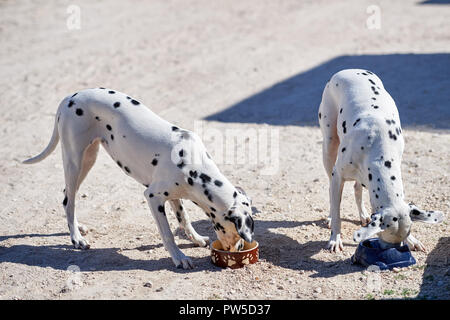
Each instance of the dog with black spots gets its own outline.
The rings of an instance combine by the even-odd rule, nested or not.
[[[401,165],[404,143],[398,110],[393,99],[385,89],[381,80],[371,71],[356,69],[347,69],[334,74],[325,87],[319,109],[319,122],[323,138],[323,163],[330,182],[329,194],[330,200],[330,213],[327,224],[331,229],[331,236],[327,247],[334,252],[344,249],[341,236],[340,205],[342,192],[345,181],[355,181],[354,186],[355,199],[363,228],[354,233],[354,241],[361,241],[377,234],[382,247],[386,248],[405,242],[413,250],[425,250],[423,244],[410,234],[412,219],[430,223],[438,223],[444,220],[443,212],[419,210],[415,205],[405,203],[401,173]],[[373,215],[369,216],[363,204],[362,196],[363,188],[369,190]]]
[[[61,102],[56,114],[52,137],[47,147],[38,155],[23,162],[27,164],[39,162],[53,152],[60,139],[65,178],[65,197],[63,203],[69,227],[71,240],[75,248],[89,249],[90,245],[83,236],[88,229],[78,223],[74,209],[76,192],[95,162],[100,144],[124,172],[146,187],[144,194],[156,223],[164,245],[175,265],[187,269],[193,267],[192,261],[176,246],[166,215],[165,203],[168,202],[189,239],[199,246],[207,246],[209,238],[200,235],[195,231],[183,206],[182,199],[190,200],[202,209],[211,220],[218,238],[224,248],[229,251],[236,251],[242,249],[245,241],[252,242],[254,230],[252,215],[251,200],[242,189],[235,187],[220,171],[207,152],[203,143],[195,133],[177,127],[161,118],[137,100],[117,91],[104,88],[84,90],[67,97]]]

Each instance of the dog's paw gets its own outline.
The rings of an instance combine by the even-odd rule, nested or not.
[[[201,247],[207,247],[210,241],[209,237],[205,236],[199,236],[197,237],[192,239],[193,243]]]
[[[364,227],[368,225],[371,221],[371,217],[365,212],[361,212],[363,213],[360,213],[360,217],[361,225]]]
[[[176,256],[172,256],[172,259],[174,263],[177,268],[181,267],[184,269],[193,269],[193,264],[192,260],[188,257],[186,256],[180,251]]]
[[[418,251],[427,252],[426,247],[422,244],[423,243],[411,235],[409,235],[405,241],[411,251]]]
[[[74,248],[79,249],[86,250],[90,248],[90,244],[83,238],[82,237],[78,239],[73,239],[73,237],[71,241],[74,246]]]
[[[188,239],[196,245],[202,247],[206,247],[209,243],[210,240],[209,237],[200,235],[191,227],[192,228],[187,228],[185,231],[186,237],[187,235]]]
[[[332,252],[344,251],[343,250],[343,244],[341,238],[340,240],[340,235],[332,235],[328,243],[327,248]]]

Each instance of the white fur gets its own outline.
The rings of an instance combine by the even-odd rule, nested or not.
[[[125,173],[147,187],[144,193],[160,233],[165,247],[170,254],[176,266],[192,268],[192,261],[182,253],[176,245],[166,217],[165,202],[169,202],[186,234],[195,243],[204,247],[209,239],[200,235],[194,230],[182,205],[181,199],[188,199],[193,201],[204,210],[215,226],[216,233],[224,248],[237,251],[242,245],[242,238],[251,242],[253,233],[250,202],[245,194],[236,189],[221,173],[210,157],[200,139],[195,133],[178,128],[155,114],[141,103],[122,93],[104,88],[84,90],[64,99],[58,108],[52,138],[45,150],[39,155],[23,162],[32,163],[41,161],[51,153],[61,139],[62,152],[66,186],[64,204],[72,242],[76,248],[89,249],[89,244],[82,236],[85,230],[77,221],[74,209],[75,195],[81,183],[95,162],[100,144],[104,148]]]
[[[330,210],[329,225],[332,230],[328,246],[333,251],[342,250],[340,210],[341,195],[345,181],[354,181],[355,197],[362,224],[368,226],[356,233],[354,239],[360,241],[378,233],[381,241],[387,245],[399,243],[405,240],[412,249],[424,250],[422,243],[409,234],[411,226],[411,207],[405,203],[401,173],[401,165],[404,143],[399,115],[395,103],[377,76],[370,71],[357,69],[348,69],[336,73],[325,86],[319,110],[319,122],[323,137],[323,162],[330,181]],[[380,219],[372,221],[364,208],[362,197],[363,186],[369,191],[372,210]]]

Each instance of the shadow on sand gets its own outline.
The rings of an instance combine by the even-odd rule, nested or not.
[[[165,269],[180,273],[193,271],[214,270],[214,267],[210,268],[209,257],[197,258],[192,258],[193,262],[196,267],[194,270],[184,270],[180,268],[175,268],[173,262],[167,253],[167,257],[156,260],[148,259],[142,260],[136,259],[132,259],[126,256],[126,251],[133,250],[146,251],[157,248],[162,247],[162,243],[154,245],[147,245],[129,249],[113,248],[103,248],[99,249],[92,247],[88,250],[80,250],[74,249],[72,245],[64,244],[70,241],[69,233],[58,233],[54,234],[26,234],[3,236],[0,239],[0,263],[6,262],[23,264],[30,266],[36,266],[44,268],[48,267],[59,270],[66,270],[71,265],[75,265],[79,267],[81,271],[116,271],[139,270],[153,271]],[[24,238],[26,237],[60,237],[61,245],[42,245],[38,246],[30,245],[15,245],[8,247],[1,246],[1,241],[11,238]],[[185,249],[195,246],[190,244],[181,244],[179,249]]]
[[[424,5],[422,4],[448,4],[446,5],[450,4],[450,0],[425,0],[427,1],[423,1],[418,4]]]
[[[162,247],[162,243],[141,246],[134,248],[123,249],[117,248],[98,248],[92,247],[88,250],[76,250],[70,244],[52,245],[44,245],[38,246],[21,244],[8,247],[1,246],[1,241],[11,238],[40,237],[59,237],[62,244],[68,242],[69,233],[56,233],[54,234],[24,234],[4,236],[0,237],[0,263],[7,262],[60,270],[66,270],[71,265],[77,265],[81,271],[116,271],[139,270],[153,271],[164,269],[179,273],[188,273],[206,270],[213,271],[220,271],[221,269],[211,264],[209,254],[199,258],[191,257],[195,266],[194,270],[184,270],[180,268],[175,268],[167,252],[167,257],[156,260],[149,259],[132,259],[126,256],[126,251],[133,250],[145,251]],[[294,270],[316,271],[312,277],[332,277],[336,275],[356,272],[361,270],[361,268],[351,265],[349,258],[331,262],[316,260],[313,256],[325,248],[327,241],[312,241],[301,243],[283,234],[273,232],[274,229],[285,228],[295,228],[304,225],[310,225],[314,224],[322,228],[326,228],[324,219],[314,221],[258,221],[255,231],[255,236],[260,244],[260,254],[261,258],[276,265]],[[210,222],[206,220],[193,221],[193,226],[201,235],[209,236],[211,240],[216,238]],[[350,243],[345,243],[347,250],[354,250],[357,245]],[[180,244],[180,249],[193,248],[194,244]],[[184,237],[184,233],[178,228],[175,234]],[[351,221],[357,225],[359,221]],[[202,247],[198,250],[207,250]]]
[[[450,300],[450,237],[441,237],[439,240],[433,251],[428,254],[426,261],[426,266],[423,275],[423,279],[418,298],[421,299],[439,299]]]
[[[328,235],[321,241],[310,241],[301,243],[282,233],[275,233],[274,230],[294,228],[313,225],[328,230],[325,220],[303,221],[267,221],[259,220],[255,227],[255,237],[260,246],[260,258],[280,267],[296,270],[314,271],[315,272],[311,277],[315,278],[324,277],[324,278],[361,271],[361,267],[352,265],[349,258],[344,258],[329,262],[315,259],[315,255],[326,248],[328,240]],[[209,236],[212,240],[216,238],[211,228],[211,222],[204,220],[193,222],[193,226],[200,234]],[[346,242],[344,238],[345,250],[352,252],[356,249],[356,244],[351,242]],[[342,219],[359,226],[359,221],[348,220]]]
[[[435,54],[396,54],[376,55],[342,56],[335,58],[307,71],[295,75],[241,101],[218,113],[208,116],[206,120],[241,123],[265,123],[273,125],[287,125],[318,126],[317,113],[325,84],[333,74],[343,69],[358,68],[371,70],[381,78],[387,91],[391,94],[398,107],[403,127],[416,127],[420,129],[450,129],[450,109],[449,105],[450,97],[450,54],[442,53]]]

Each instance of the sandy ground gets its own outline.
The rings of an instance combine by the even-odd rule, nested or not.
[[[381,77],[399,106],[407,146],[402,167],[406,199],[424,208],[449,212],[450,201],[450,108],[449,104],[450,54],[450,6],[429,1],[260,1],[137,1],[60,1],[57,5],[47,1],[0,1],[0,128],[0,299],[317,299],[450,298],[450,243],[448,222],[438,225],[414,224],[413,234],[427,246],[429,253],[416,252],[417,265],[397,272],[369,273],[349,261],[357,245],[350,240],[359,223],[351,183],[345,186],[342,205],[344,253],[332,254],[324,249],[330,234],[323,221],[328,211],[328,181],[321,162],[321,136],[316,119],[322,88],[332,74],[342,68],[358,67],[371,69]],[[163,117],[184,128],[247,129],[279,134],[278,169],[268,175],[263,174],[261,160],[227,164],[219,160],[219,166],[232,182],[245,188],[260,212],[256,217],[256,238],[260,243],[260,263],[238,270],[220,269],[210,264],[209,249],[194,247],[177,227],[175,216],[168,214],[178,245],[196,263],[193,270],[176,269],[164,247],[143,196],[143,187],[122,173],[103,150],[77,196],[77,218],[89,228],[90,251],[72,249],[62,206],[64,182],[60,148],[43,162],[32,166],[21,165],[21,160],[38,153],[46,146],[51,135],[56,108],[62,98],[81,89],[99,86],[109,87],[132,95]],[[205,215],[189,202],[188,209],[198,233],[216,238]],[[81,28],[73,30],[67,28],[67,7],[73,4],[81,9]],[[380,10],[381,29],[369,29],[366,24],[368,6],[376,4]],[[205,135],[205,145],[211,149],[217,148],[217,142]]]

